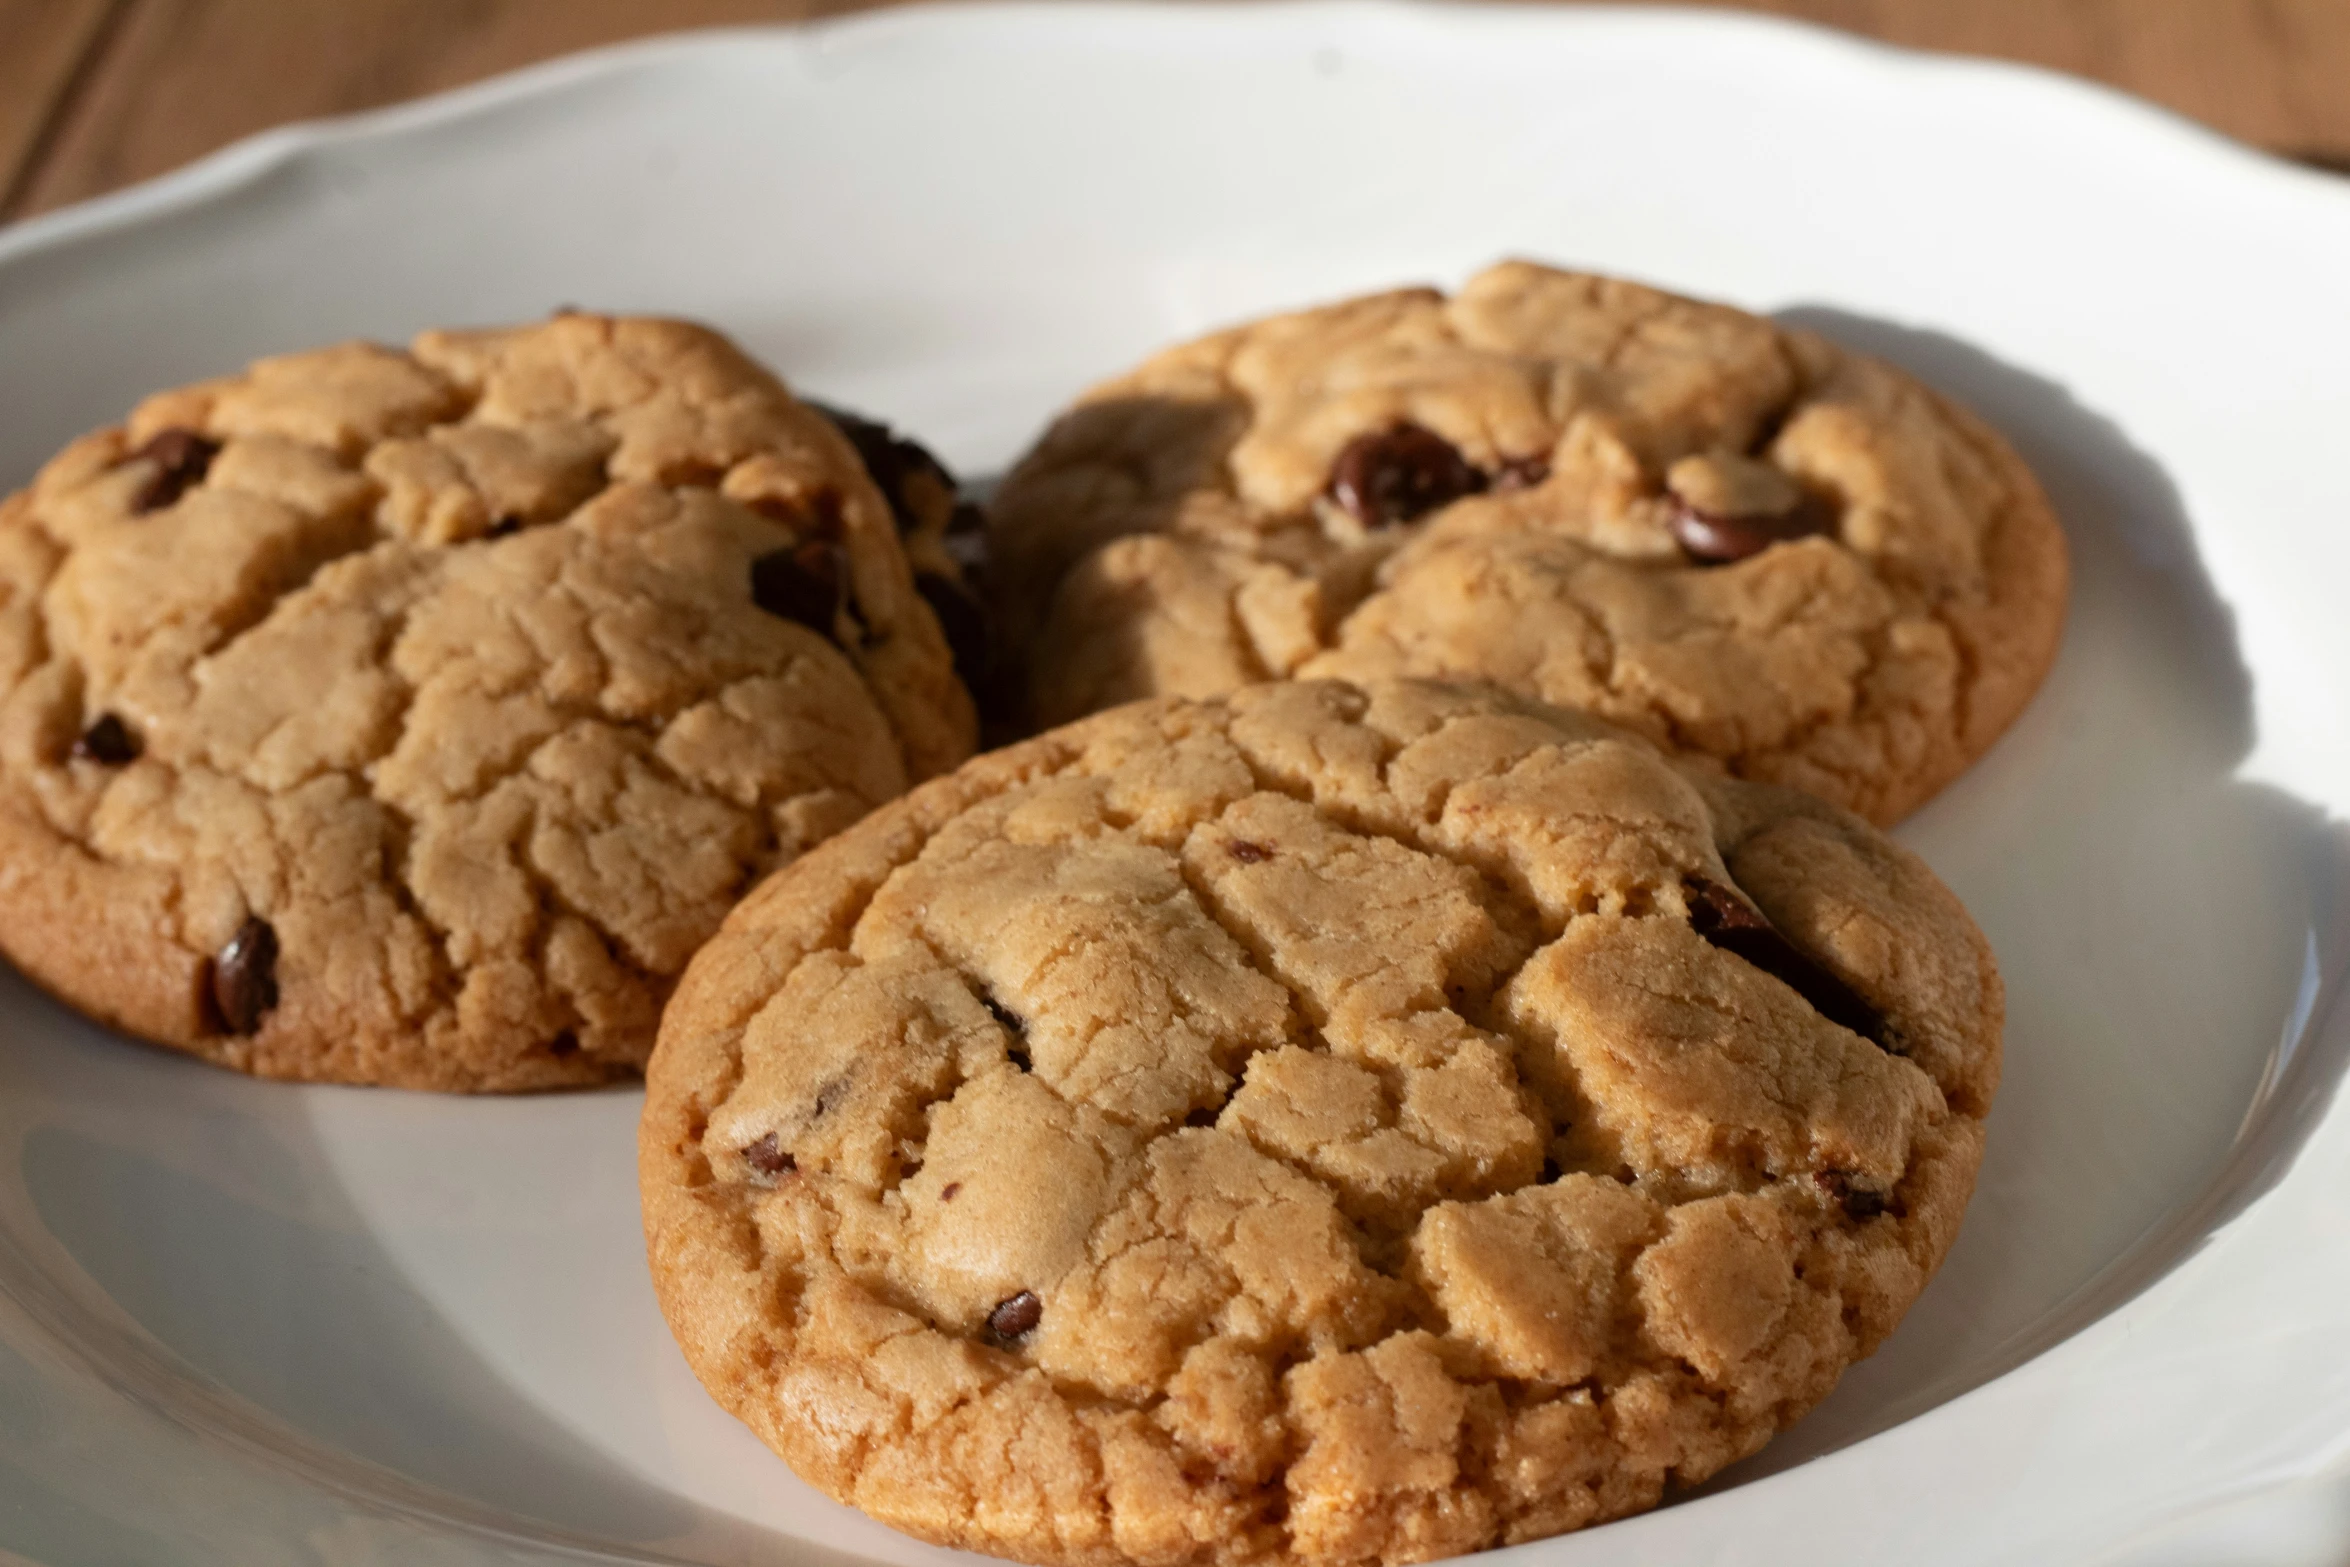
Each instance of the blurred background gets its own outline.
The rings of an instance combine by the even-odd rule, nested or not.
[[[0,221],[31,215],[161,173],[253,132],[292,120],[369,108],[442,89],[574,50],[681,27],[811,18],[864,8],[837,0],[0,0]],[[2162,104],[2276,154],[2350,173],[2350,0],[1752,0],[1735,8],[1779,14],[1912,46],[2025,61],[2102,81]]]

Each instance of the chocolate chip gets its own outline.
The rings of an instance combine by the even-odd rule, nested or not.
[[[1813,1177],[1815,1183],[1828,1196],[1842,1207],[1847,1216],[1857,1221],[1872,1219],[1887,1211],[1888,1201],[1886,1193],[1855,1184],[1849,1172],[1830,1169],[1816,1172]]]
[[[213,965],[211,989],[220,1016],[231,1035],[251,1035],[280,1000],[275,971],[280,946],[272,925],[257,916],[249,916],[219,953]]]
[[[1245,863],[1262,863],[1273,857],[1274,851],[1268,846],[1247,840],[1234,839],[1227,846],[1229,854],[1235,859]]]
[[[1490,487],[1497,492],[1507,492],[1536,487],[1548,479],[1551,469],[1549,458],[1542,456],[1506,459],[1493,476]]]
[[[156,469],[131,497],[131,512],[141,514],[171,506],[190,488],[202,480],[221,448],[220,443],[189,429],[175,427],[162,430],[130,455],[131,460],[145,460],[156,464]]]
[[[778,1135],[770,1132],[743,1148],[740,1155],[754,1173],[771,1179],[795,1172],[797,1168],[795,1156],[781,1148]]]
[[[1710,942],[1721,946],[1720,932],[1747,930],[1776,933],[1762,913],[1739,893],[1709,879],[1692,877],[1683,882],[1692,927]]]
[[[546,1047],[549,1053],[559,1059],[568,1057],[577,1053],[580,1047],[576,1034],[570,1030],[564,1030],[549,1041]]]
[[[962,1182],[949,1182],[941,1189],[940,1196],[941,1203],[952,1201],[962,1188]]]
[[[1407,422],[1351,440],[1340,452],[1333,465],[1328,488],[1333,500],[1369,527],[1384,527],[1406,522],[1486,487],[1486,477],[1449,443],[1429,429]]]
[[[117,715],[102,714],[73,744],[70,752],[75,759],[111,767],[125,765],[139,758],[143,749],[139,739]]]
[[[1043,1308],[1040,1299],[1032,1292],[1024,1290],[996,1304],[987,1317],[988,1332],[999,1341],[1007,1342],[1019,1339],[1035,1329],[1041,1321]]]
[[[1883,1018],[1842,981],[1793,946],[1751,903],[1733,889],[1699,877],[1684,882],[1693,930],[1707,942],[1742,959],[1788,985],[1825,1018],[1887,1049]]]
[[[852,1073],[844,1073],[821,1085],[814,1099],[811,1120],[823,1117],[844,1100],[848,1092]]]
[[[885,424],[826,404],[807,404],[834,424],[851,442],[872,479],[887,501],[900,534],[918,532],[925,520],[915,502],[920,479],[927,478],[947,496],[953,496],[957,484],[949,471],[930,450],[898,433]]]
[[[967,685],[980,686],[987,671],[989,652],[984,613],[970,594],[958,583],[936,572],[916,571],[915,582],[918,591],[936,615],[956,669]]]
[[[1824,507],[1806,502],[1778,515],[1722,516],[1701,511],[1674,496],[1667,527],[1685,552],[1702,564],[1728,564],[1751,557],[1776,544],[1831,531],[1832,520]]]
[[[762,610],[830,637],[835,635],[837,616],[843,604],[846,579],[845,554],[837,545],[812,541],[760,555],[750,565],[751,598]]]
[[[1032,1058],[1026,1041],[1024,1020],[1017,1014],[1003,1006],[991,995],[982,993],[980,998],[989,1013],[1013,1037],[1007,1048],[1007,1057],[1015,1068],[1024,1073],[1032,1071]]]

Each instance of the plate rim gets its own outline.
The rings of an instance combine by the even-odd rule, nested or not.
[[[936,29],[1087,25],[1206,27],[1285,23],[1300,17],[1462,28],[1732,32],[1873,68],[1949,78],[2006,79],[2172,144],[2173,149],[2235,165],[2235,171],[2338,202],[2347,179],[2228,135],[2179,111],[2106,83],[2035,63],[1955,51],[1939,51],[1873,38],[1802,18],[1686,3],[1535,6],[1500,0],[908,0],[871,9],[795,20],[681,28],[592,46],[374,108],[300,118],[253,132],[159,174],[0,225],[0,267],[27,254],[104,233],[233,192],[313,153],[430,129],[511,105],[746,43],[812,45]]]
[[[940,34],[1034,27],[1278,31],[1309,20],[1339,32],[1371,26],[1555,34],[1644,31],[1660,38],[1736,34],[1846,70],[2009,85],[2116,127],[2116,142],[2149,159],[2197,157],[2230,179],[2263,181],[2289,198],[2350,205],[2350,185],[2340,176],[2269,153],[2114,87],[2037,65],[1972,55],[1933,53],[1789,18],[1693,6],[1519,6],[1495,0],[1274,0],[1261,4],[1167,0],[932,0],[811,20],[687,29],[598,46],[380,108],[295,122],[250,135],[157,177],[0,227],[0,276],[32,257],[134,230],[149,222],[224,200],[306,159],[393,141],[624,78],[713,58],[744,44],[817,50],[913,36],[935,46]],[[1900,1424],[1770,1477],[1772,1481],[1853,1463],[1859,1450],[1979,1414],[2024,1373],[2063,1357],[2103,1353],[2112,1330],[2156,1296],[2186,1290],[2216,1244],[2295,1183],[2300,1156],[2321,1137],[2350,1142],[2350,1116],[2338,1070],[2317,1097],[2284,1103],[2289,1087],[2350,1047],[2350,1020],[2337,982],[2315,1000],[2298,1048],[2272,1066],[2210,1189],[2151,1229],[2075,1293],[2075,1300],[2118,1289],[2114,1298],[1989,1382],[1907,1417]],[[451,1510],[377,1495],[351,1499],[500,1549],[542,1551],[547,1561],[660,1561],[660,1556],[614,1554],[519,1519],[513,1526],[465,1515],[481,1509],[454,1497]],[[2327,1444],[2284,1473],[2179,1497],[2162,1519],[2146,1516],[2127,1536],[2225,1504],[2258,1486],[2331,1467],[2350,1443],[2350,1411],[2343,1412]],[[248,1455],[292,1482],[313,1487],[329,1484],[275,1450]],[[2173,1256],[2149,1260],[2146,1247],[2157,1234],[2201,1231],[2201,1240]],[[1693,1509],[1673,1507],[1611,1526],[1610,1533],[1640,1530]],[[34,1329],[78,1359],[88,1348],[34,1317]],[[1507,1554],[1556,1548],[1571,1536],[1510,1548]],[[1700,1506],[1756,1489],[1752,1486],[1698,1499]],[[0,1304],[22,1308],[2,1280]],[[288,1428],[292,1444],[317,1445]],[[2117,1287],[2114,1274],[2142,1274]]]

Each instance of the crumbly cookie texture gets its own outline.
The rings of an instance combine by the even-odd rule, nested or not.
[[[125,1030],[261,1075],[487,1091],[591,1083],[638,1070],[675,977],[739,895],[770,869],[970,753],[973,715],[878,494],[844,436],[718,335],[683,323],[572,314],[519,330],[427,333],[405,352],[358,343],[261,361],[242,374],[149,398],[119,427],[78,440],[0,507],[0,949],[41,985]]]
[[[1953,896],[1912,856],[1832,804],[1675,765],[1624,732],[1487,688],[1321,681],[1130,705],[987,756],[889,806],[764,884],[694,961],[664,1020],[639,1142],[648,1253],[665,1313],[703,1384],[816,1486],[924,1539],[1046,1563],[1405,1562],[1549,1535],[1635,1511],[1757,1449],[1889,1332],[1945,1256],[1972,1188],[1998,1069],[2003,992],[1987,946]]]
[[[1408,675],[1484,679],[1606,718],[1737,776],[1800,786],[1888,824],[1927,799],[1982,753],[2018,714],[2055,658],[2069,570],[2061,532],[2032,474],[1991,430],[1898,371],[1767,320],[1615,280],[1511,262],[1485,271],[1452,297],[1417,288],[1262,321],[1174,349],[1092,392],[1052,428],[1003,485],[990,515],[991,594],[1037,721],[1051,723],[1146,694],[1208,695],[1268,677]]]

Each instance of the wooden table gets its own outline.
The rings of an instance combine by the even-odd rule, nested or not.
[[[242,136],[285,121],[365,108],[459,84],[559,53],[671,27],[800,18],[859,8],[855,0],[0,0],[0,221],[56,207],[165,171]],[[1746,8],[1805,18],[1912,45],[2025,60],[2097,78],[2150,98],[2271,151],[2350,172],[2350,0],[1742,0]]]

